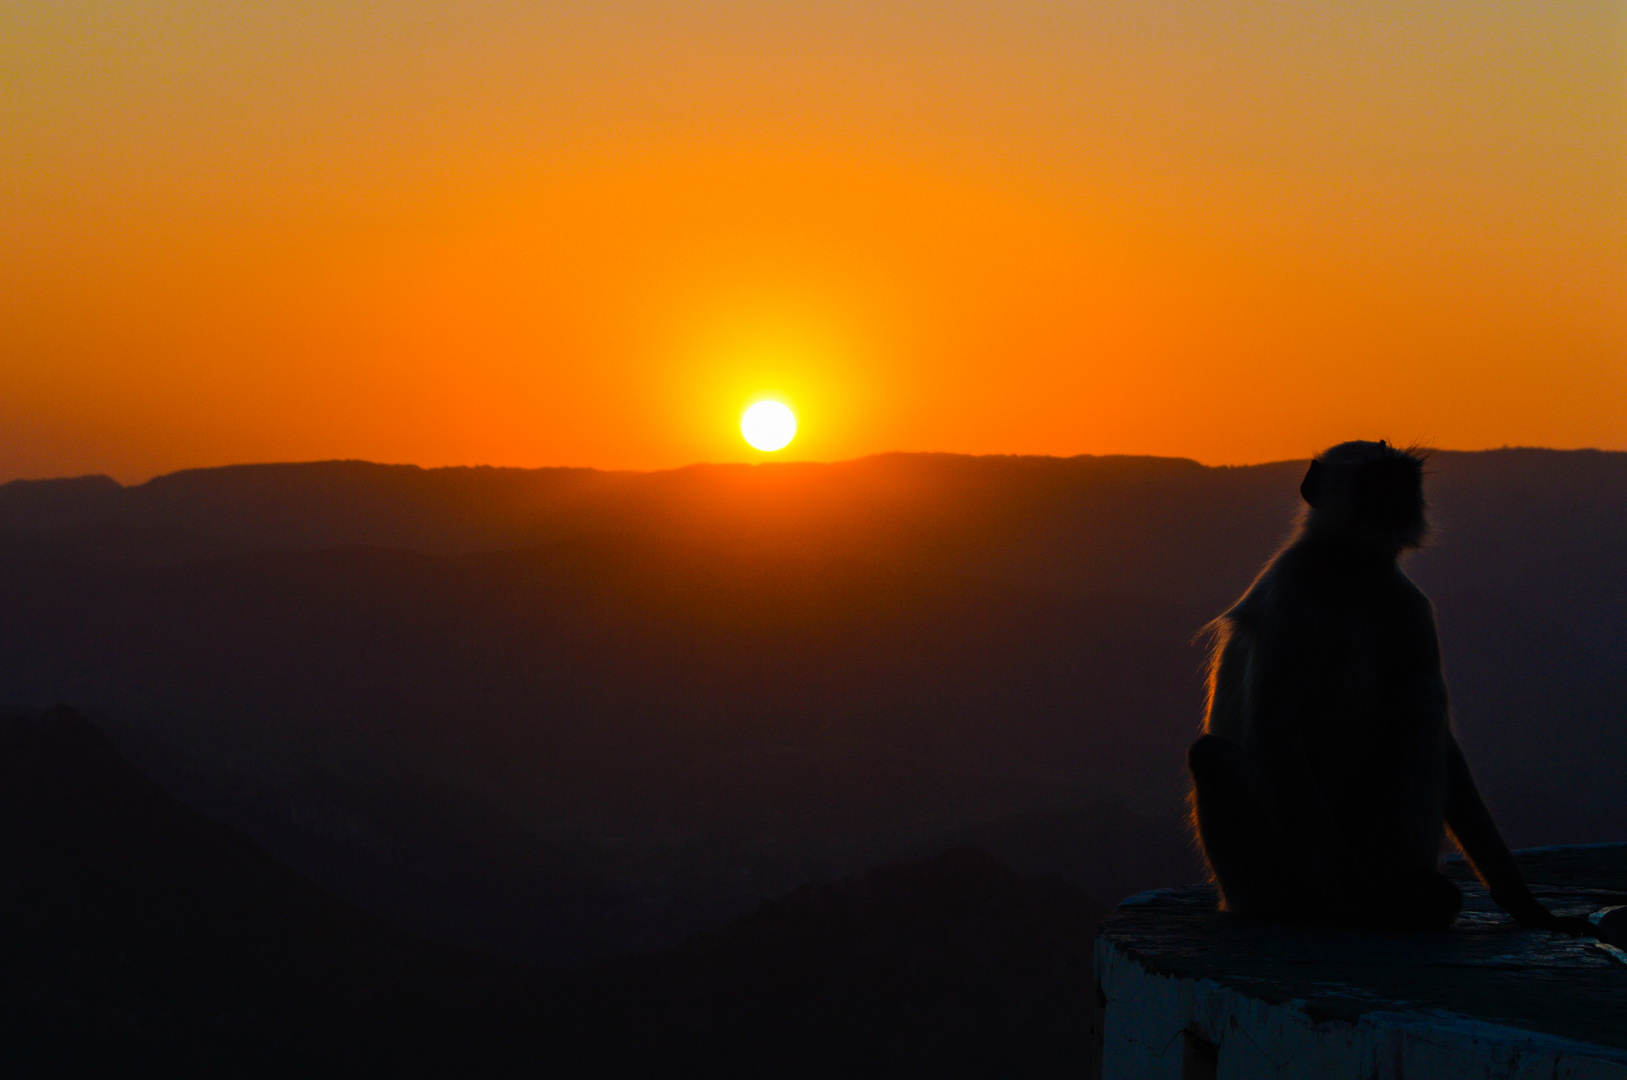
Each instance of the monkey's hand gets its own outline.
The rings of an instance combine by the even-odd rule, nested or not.
[[[1520,902],[1503,905],[1521,927],[1562,933],[1574,937],[1600,937],[1600,931],[1586,917],[1556,916],[1533,898],[1526,897]]]
[[[1599,928],[1595,926],[1585,917],[1555,916],[1550,913],[1547,917],[1553,922],[1545,928],[1574,937],[1586,937],[1598,939],[1602,936]]]

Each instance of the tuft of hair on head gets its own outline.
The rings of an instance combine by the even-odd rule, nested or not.
[[[1383,441],[1346,441],[1314,457],[1299,489],[1308,509],[1303,526],[1304,534],[1334,538],[1365,546],[1399,550],[1419,546],[1428,532],[1421,481],[1428,452],[1417,447],[1397,448]]]

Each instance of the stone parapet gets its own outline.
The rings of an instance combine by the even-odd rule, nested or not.
[[[1255,1078],[1413,1078],[1435,1080],[1522,1078],[1627,1079],[1627,953],[1613,945],[1518,928],[1496,907],[1460,861],[1447,868],[1465,887],[1465,912],[1448,932],[1403,934],[1272,923],[1217,913],[1215,891],[1207,885],[1142,894],[1125,901],[1103,928],[1095,946],[1100,1012],[1096,1020],[1100,1075],[1111,1080],[1251,1080]],[[1584,914],[1627,904],[1627,844],[1535,849],[1516,854],[1535,893],[1558,914]]]

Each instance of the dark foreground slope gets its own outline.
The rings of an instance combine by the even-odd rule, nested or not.
[[[0,716],[0,855],[6,870],[0,902],[0,1061],[6,1076],[233,1077],[751,1076],[1076,1075],[1083,1063],[1091,939],[1104,911],[1058,879],[1025,881],[975,849],[960,849],[925,862],[885,868],[847,882],[807,887],[720,931],[671,950],[569,974],[543,974],[415,940],[305,882],[243,838],[175,802],[135,771],[76,713]]]
[[[100,479],[0,486],[0,702],[80,704],[167,790],[235,827],[338,894],[423,935],[537,960],[580,960],[671,944],[807,882],[974,843],[1025,874],[1056,873],[1105,901],[1196,874],[1180,821],[1183,752],[1202,711],[1200,628],[1238,594],[1290,527],[1302,463],[1225,470],[1161,459],[1035,459],[897,455],[833,465],[706,467],[651,474],[390,467],[355,462],[195,471],[128,488]],[[1627,454],[1502,451],[1437,456],[1427,483],[1439,536],[1411,567],[1438,606],[1459,728],[1494,809],[1515,844],[1614,839],[1627,808],[1619,778],[1627,767]]]
[[[964,846],[918,862],[884,867],[838,882],[805,886],[712,934],[696,936],[680,948],[600,966],[582,979],[590,994],[613,995],[623,1013],[642,1018],[636,1039],[605,1042],[595,1067],[637,1076],[846,1077],[1078,1077],[1089,1059],[1093,940],[1106,910],[1057,877],[1023,879],[983,852]]]
[[[374,917],[336,901],[262,853],[246,839],[175,802],[128,765],[90,724],[67,709],[42,714],[0,716],[0,859],[4,866],[0,934],[5,956],[0,982],[0,1053],[8,1076],[448,1076],[467,1066],[476,1074],[537,1057],[542,1047],[514,1039],[513,997],[524,982],[514,970],[415,941]]]

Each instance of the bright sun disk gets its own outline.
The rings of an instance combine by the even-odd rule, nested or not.
[[[741,432],[746,441],[757,450],[768,452],[777,451],[790,443],[796,432],[797,423],[794,415],[788,406],[776,400],[761,400],[750,406],[741,417]]]

